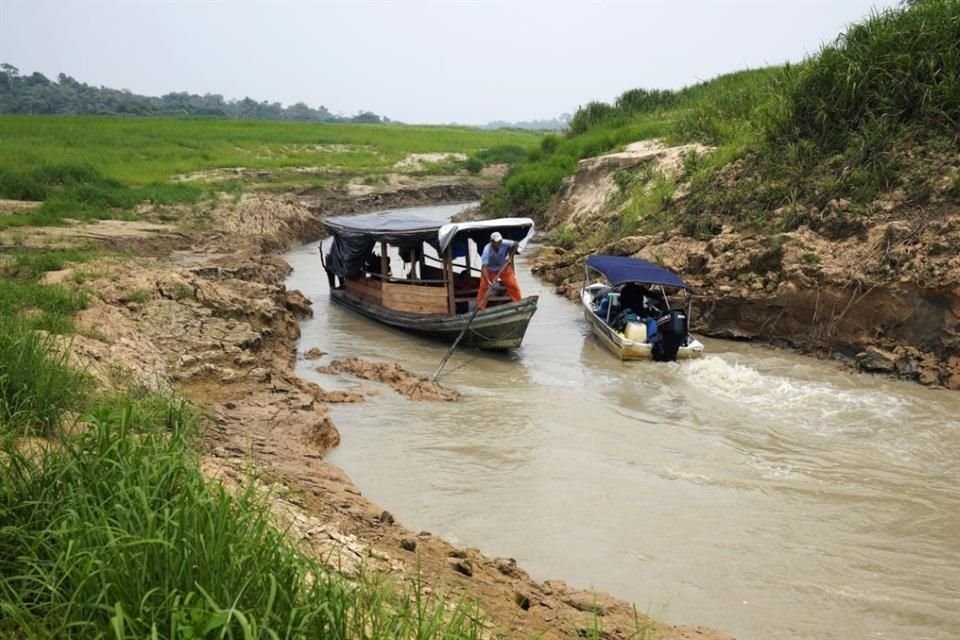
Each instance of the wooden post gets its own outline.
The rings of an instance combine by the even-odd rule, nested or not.
[[[465,258],[467,270],[467,276],[472,278],[472,263],[470,247],[470,242],[469,238],[465,238]]]
[[[424,280],[424,274],[426,269],[425,248],[422,243],[419,249],[419,265],[420,263],[419,278]]]
[[[448,246],[444,256],[445,285],[447,289],[448,297],[448,304],[449,312],[452,316],[456,314],[455,289],[453,274],[452,259],[452,246]]]
[[[381,282],[384,282],[388,273],[388,268],[387,245],[385,241],[381,241],[380,245],[381,257],[381,266],[380,268]]]

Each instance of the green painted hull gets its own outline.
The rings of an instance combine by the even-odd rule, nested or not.
[[[538,296],[531,296],[521,300],[483,310],[477,314],[463,338],[461,344],[485,350],[507,350],[520,346],[530,321],[537,308]],[[368,302],[351,295],[341,288],[331,291],[331,299],[338,304],[385,324],[443,342],[452,343],[467,325],[471,314],[467,313],[454,316],[419,314],[394,311]]]

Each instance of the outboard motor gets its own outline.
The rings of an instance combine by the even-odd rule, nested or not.
[[[685,344],[688,336],[688,320],[686,312],[681,309],[672,309],[657,317],[657,331],[658,339],[652,348],[652,356],[655,361],[675,361],[679,348]]]

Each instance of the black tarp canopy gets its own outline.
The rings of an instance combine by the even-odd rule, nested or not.
[[[326,268],[342,278],[358,273],[363,270],[365,261],[379,241],[398,247],[403,252],[418,247],[425,241],[439,251],[438,230],[447,222],[411,214],[384,212],[381,213],[335,217],[324,220],[324,226],[333,235],[333,241],[325,260]]]
[[[587,258],[586,265],[603,275],[613,287],[628,283],[636,283],[660,285],[685,289],[689,288],[686,282],[677,275],[670,271],[644,260],[620,256],[596,255]]]

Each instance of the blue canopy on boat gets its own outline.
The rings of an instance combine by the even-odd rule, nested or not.
[[[667,286],[688,289],[687,283],[674,273],[644,260],[619,256],[595,255],[587,258],[586,265],[600,273],[614,286],[632,282]]]

